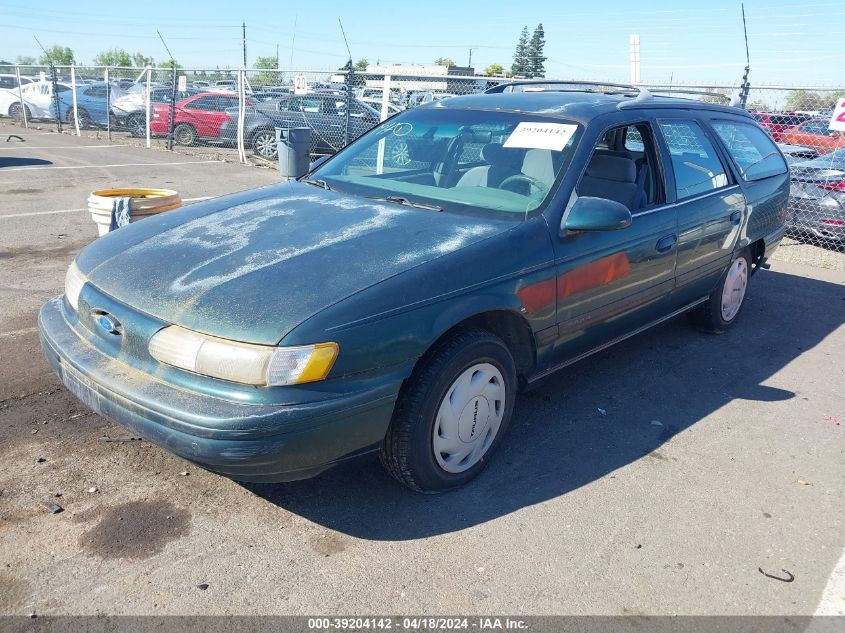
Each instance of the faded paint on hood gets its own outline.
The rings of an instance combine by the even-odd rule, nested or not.
[[[78,258],[79,267],[95,286],[120,301],[157,318],[195,330],[231,339],[274,345],[295,326],[331,304],[394,275],[512,227],[513,223],[423,210],[347,196],[296,182],[257,190],[191,206],[127,226],[94,242]]]

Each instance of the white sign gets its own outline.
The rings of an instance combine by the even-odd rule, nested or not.
[[[845,98],[843,98],[838,100],[837,104],[835,108],[829,125],[829,129],[835,131],[845,131]]]
[[[187,76],[181,74],[178,78],[178,90],[181,91],[186,91],[187,89]]]
[[[303,75],[294,77],[294,94],[299,95],[306,94],[308,90],[307,81],[307,77]]]
[[[505,142],[503,147],[514,148],[543,149],[562,151],[577,130],[577,125],[539,122],[520,122]]]

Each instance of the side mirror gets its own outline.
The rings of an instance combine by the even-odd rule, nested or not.
[[[586,196],[582,196],[577,199],[565,216],[562,228],[561,235],[568,231],[608,231],[626,228],[631,225],[632,219],[630,211],[625,205],[612,200]]]
[[[331,157],[327,155],[323,155],[314,160],[310,165],[309,171],[312,171],[321,165]]]

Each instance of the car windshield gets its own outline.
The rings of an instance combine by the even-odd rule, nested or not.
[[[422,205],[451,212],[501,216],[521,219],[542,209],[559,177],[570,162],[581,128],[578,124],[561,119],[522,113],[460,109],[434,106],[407,111],[392,118],[362,137],[312,173],[306,180],[320,181],[332,189],[354,195]]]
[[[814,159],[806,161],[800,163],[801,166],[811,167],[821,169],[836,169],[845,170],[845,149],[838,149],[825,154],[824,154]]]

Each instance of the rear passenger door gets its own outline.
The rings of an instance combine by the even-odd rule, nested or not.
[[[742,192],[733,180],[711,138],[701,123],[694,119],[662,119],[657,120],[661,135],[663,164],[667,175],[668,194],[676,209],[678,221],[678,237],[676,275],[676,290],[673,297],[673,305],[678,308],[709,294],[715,286],[731,259],[745,211],[745,200]]]

